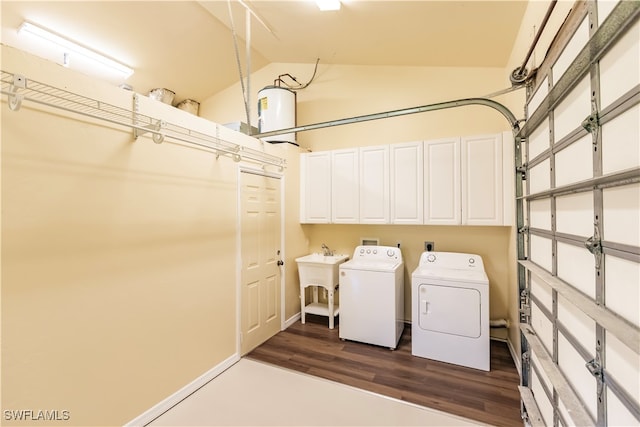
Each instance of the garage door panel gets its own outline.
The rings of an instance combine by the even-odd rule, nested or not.
[[[558,335],[558,366],[576,394],[580,399],[591,416],[595,419],[597,416],[597,384],[595,379],[585,366],[585,361],[564,336],[561,334]]]
[[[538,337],[539,337],[543,344],[549,354],[553,354],[553,324],[547,317],[537,304],[532,303],[531,318],[531,324]]]
[[[547,95],[549,90],[548,89],[548,78],[545,78],[531,98],[527,105],[528,115],[531,116],[537,109],[541,104],[544,99]]]
[[[590,93],[590,88],[588,76],[578,84],[564,100],[560,102],[554,113],[554,133],[555,141],[559,141],[577,128],[581,126],[582,121],[591,114]]]
[[[534,275],[532,275],[530,287],[532,295],[535,295],[536,299],[540,302],[541,306],[549,312],[553,312],[553,303],[552,292],[551,288],[541,281]]]
[[[537,264],[541,267],[551,272],[552,266],[552,254],[551,256],[552,243],[550,239],[545,238],[538,236],[532,235],[530,238],[530,242],[531,250],[530,257],[533,262]]]
[[[601,0],[597,2],[598,19],[598,23],[600,26],[609,15],[617,4],[619,0]]]
[[[613,426],[636,426],[640,425],[640,420],[635,418],[632,414],[615,394],[611,390],[607,389],[606,397],[608,418],[608,425]]]
[[[606,343],[606,350],[607,354],[606,367],[607,374],[614,378],[617,383],[626,391],[636,404],[640,405],[640,355],[634,352],[627,346],[621,342],[618,338],[611,334],[607,334]]]
[[[595,322],[570,302],[566,299],[560,296],[558,300],[558,319],[563,326],[581,346],[591,352],[596,342],[596,327]],[[596,356],[592,352],[591,357]]]
[[[600,67],[601,104],[604,109],[624,94],[640,83],[640,22],[638,22],[618,41],[614,45],[602,58],[599,63]]]
[[[584,248],[560,242],[557,243],[557,276],[591,298],[595,298],[594,256]]]
[[[566,71],[577,55],[584,46],[589,38],[588,20],[585,17],[572,36],[553,66],[552,70],[554,82],[558,82],[559,80]]]
[[[540,411],[546,425],[553,425],[553,406],[546,393],[542,385],[542,382],[534,370],[532,373],[531,389],[534,395]]]
[[[538,200],[534,200],[530,202],[529,215],[529,220],[531,228],[536,228],[546,230],[551,230],[551,199],[540,199]]]
[[[636,105],[602,125],[602,166],[603,174],[608,174],[632,168],[636,168],[640,166],[640,119],[640,105]]]
[[[633,184],[623,186],[603,189],[603,240],[635,246],[640,246],[640,184]]]
[[[549,131],[550,133],[549,121],[547,118],[538,128],[533,131],[529,138],[528,145],[528,157],[529,161],[542,153],[550,148],[550,144]]]
[[[533,194],[550,189],[550,161],[546,160],[532,167],[529,171],[529,187],[529,194]]]
[[[558,232],[580,236],[591,236],[593,232],[594,205],[592,192],[584,192],[556,198],[556,229]]]
[[[544,386],[547,390],[552,390],[553,388],[552,384],[550,380],[544,371],[540,369],[537,369],[538,377],[539,380]],[[541,364],[535,352],[532,352],[532,364],[537,367],[541,367]]]
[[[567,147],[557,153],[555,157],[555,169],[556,187],[559,187],[577,182],[586,180],[593,177],[593,168],[592,139],[591,135],[585,135]]]
[[[640,265],[636,262],[612,256],[613,255],[605,255],[604,259],[605,265],[605,300],[607,308],[616,313],[631,323],[640,327]]]

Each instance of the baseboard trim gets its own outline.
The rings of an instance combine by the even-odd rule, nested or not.
[[[298,312],[291,317],[285,321],[283,330],[286,329],[292,325],[296,322],[301,319],[301,314],[302,313]]]
[[[144,426],[150,423],[209,382],[240,360],[240,356],[236,353],[211,369],[185,386],[124,425],[126,427],[133,427]]]

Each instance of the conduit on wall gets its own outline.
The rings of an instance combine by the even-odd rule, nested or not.
[[[260,163],[264,166],[269,165],[275,166],[282,170],[286,165],[286,160],[264,152],[227,141],[219,137],[219,125],[216,124],[216,136],[195,131],[148,116],[138,113],[138,94],[133,94],[133,110],[122,108],[45,84],[28,79],[21,75],[1,71],[1,94],[7,95],[9,108],[14,111],[19,110],[24,100],[130,128],[133,130],[134,139],[150,132],[154,143],[160,144],[167,138],[208,149],[214,152],[217,158],[221,155],[227,155],[237,162],[243,160]]]

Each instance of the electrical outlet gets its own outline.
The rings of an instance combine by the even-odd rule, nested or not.
[[[435,243],[431,241],[425,241],[424,244],[424,250],[428,252],[434,251],[435,249]]]

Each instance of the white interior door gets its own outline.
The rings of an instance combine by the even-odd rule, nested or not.
[[[281,330],[281,278],[279,261],[281,260],[281,228],[280,179],[248,172],[241,172],[241,181],[241,297],[240,311],[241,321],[241,355],[247,353]]]

